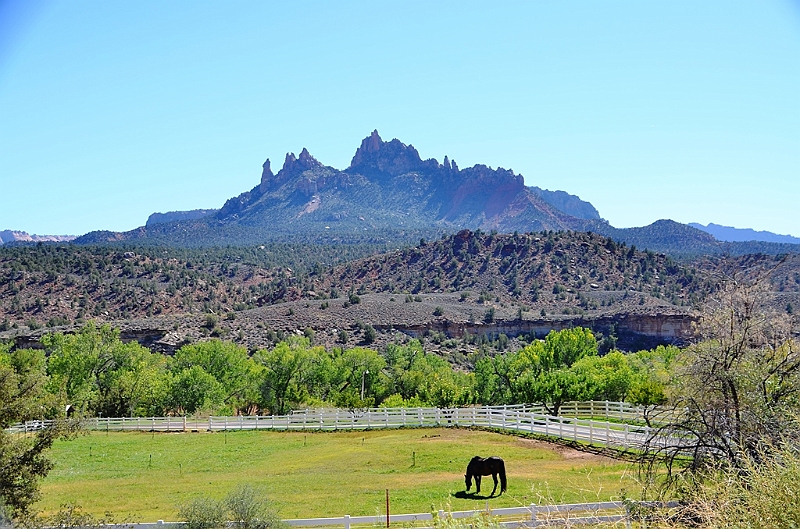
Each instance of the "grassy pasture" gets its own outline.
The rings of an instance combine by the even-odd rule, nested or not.
[[[465,467],[472,455],[498,455],[506,461],[508,493],[488,500],[491,507],[522,506],[530,503],[595,501],[618,498],[621,489],[635,490],[633,471],[629,464],[514,436],[462,429],[404,429],[383,431],[310,433],[296,432],[158,433],[92,433],[72,441],[57,443],[51,453],[56,466],[42,485],[43,499],[37,506],[50,513],[67,503],[80,504],[86,511],[100,515],[107,511],[132,521],[177,520],[177,505],[197,495],[221,497],[241,482],[264,488],[277,505],[282,518],[385,514],[385,489],[389,488],[392,513],[428,512],[440,509],[465,510],[485,507],[492,485],[491,477],[484,478],[481,495],[476,498],[463,497]]]

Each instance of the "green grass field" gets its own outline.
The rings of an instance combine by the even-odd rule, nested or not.
[[[71,441],[57,443],[51,453],[56,466],[42,485],[43,500],[37,506],[50,514],[66,503],[79,504],[86,511],[99,515],[109,511],[118,519],[134,521],[177,520],[177,505],[197,495],[221,497],[239,484],[246,483],[263,488],[274,501],[282,518],[385,514],[385,489],[390,489],[391,513],[430,512],[437,509],[464,510],[486,507],[486,499],[463,498],[465,468],[472,455],[498,455],[506,461],[509,488],[505,495],[487,500],[493,508],[549,502],[563,503],[616,499],[622,489],[635,490],[634,472],[629,464],[508,435],[461,429],[405,429],[382,431],[313,433],[291,432],[165,433],[93,433]],[[491,476],[483,480],[481,496],[487,496],[492,487]]]

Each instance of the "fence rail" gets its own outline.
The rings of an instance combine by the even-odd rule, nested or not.
[[[481,510],[446,512],[441,510],[435,515],[431,513],[399,514],[390,514],[389,523],[406,527],[413,526],[419,529],[431,529],[435,516],[442,520],[446,518],[466,519],[487,515],[498,520],[499,524],[509,529],[559,525],[569,525],[611,523],[632,520],[629,504],[618,501],[575,504],[545,505],[532,505],[521,507]],[[386,521],[386,514],[366,516],[349,516],[282,520],[288,525],[294,527],[340,527],[350,529],[352,525],[369,525],[373,527],[382,526]],[[184,522],[166,522],[161,521],[153,523],[137,523],[108,526],[131,529],[160,529],[170,526],[177,528],[183,526]],[[639,502],[638,506],[644,506],[654,509],[673,508],[678,506],[678,502]]]
[[[378,408],[346,410],[342,409],[315,409],[297,410],[286,416],[246,416],[195,418],[189,417],[103,418],[85,419],[86,429],[100,431],[162,431],[166,432],[189,431],[268,430],[290,431],[379,429],[409,427],[478,427],[525,433],[537,434],[623,449],[641,447],[651,436],[653,429],[643,423],[644,414],[654,411],[620,402],[592,401],[569,403],[562,406],[563,415],[552,416],[541,406],[520,405],[455,408]],[[24,433],[38,430],[47,425],[49,421],[30,421],[10,427],[9,431]]]

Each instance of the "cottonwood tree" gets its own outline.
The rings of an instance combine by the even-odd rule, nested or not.
[[[783,311],[772,310],[769,304],[768,275],[763,273],[754,279],[741,272],[725,276],[719,289],[709,300],[697,328],[697,341],[682,351],[678,358],[672,393],[673,417],[656,431],[647,446],[642,459],[643,468],[651,478],[658,474],[661,462],[666,464],[668,484],[674,484],[679,472],[674,472],[676,461],[687,461],[687,470],[698,471],[720,464],[744,472],[756,461],[768,458],[774,450],[798,442],[798,418],[800,414],[800,344],[796,339],[797,321]]]
[[[60,420],[48,427],[40,429],[36,434],[13,434],[6,431],[9,426],[22,421],[57,417],[61,403],[45,391],[47,380],[44,354],[40,351],[20,349],[12,352],[10,345],[0,344],[0,512],[5,508],[10,516],[17,518],[27,515],[31,506],[39,498],[38,481],[46,475],[53,466],[45,454],[56,439],[69,435],[75,430],[75,424]]]

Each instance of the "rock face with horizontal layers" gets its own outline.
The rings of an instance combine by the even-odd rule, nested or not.
[[[158,224],[179,221],[183,221],[199,219],[213,214],[217,212],[217,209],[196,209],[198,210],[182,211],[175,211],[164,213],[157,212],[150,215],[147,220],[146,226],[152,226]]]

